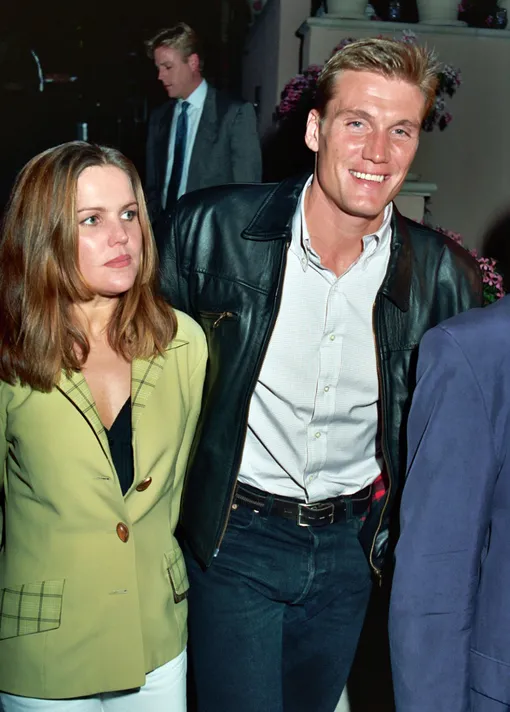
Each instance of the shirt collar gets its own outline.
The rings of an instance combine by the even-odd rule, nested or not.
[[[198,109],[202,109],[204,104],[207,92],[208,85],[205,79],[203,79],[196,89],[185,99],[192,108]],[[177,102],[179,110],[181,105],[184,100],[179,98]]]
[[[305,194],[313,179],[313,175],[311,175],[306,182],[301,192],[293,219],[292,226],[292,236],[290,248],[299,258],[304,272],[305,271],[311,258],[320,264],[320,259],[316,252],[313,250],[306,222],[304,203]],[[375,232],[363,237],[363,241],[364,249],[360,259],[368,259],[376,252],[384,248],[391,239],[392,229],[393,202],[390,202],[385,208],[383,221],[380,227]]]

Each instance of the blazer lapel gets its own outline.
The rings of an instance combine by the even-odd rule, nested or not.
[[[105,429],[102,423],[93,398],[85,378],[80,372],[72,372],[70,376],[62,372],[61,379],[58,389],[65,395],[82,414],[93,430],[113,470],[115,470],[111,456],[108,440]]]
[[[149,359],[135,359],[132,364],[131,387],[132,423],[133,439],[141,415],[162,373],[166,359],[166,353],[174,349],[187,344],[187,341],[176,336],[163,355],[159,354]],[[58,388],[63,394],[80,412],[87,421],[97,437],[98,441],[114,472],[115,468],[111,455],[106,431],[103,425],[91,393],[85,378],[80,372],[73,372],[68,376],[63,370]]]
[[[217,141],[218,135],[218,124],[217,99],[216,90],[212,87],[208,86],[205,100],[191,155],[186,192],[190,192],[201,187],[200,179],[204,171],[207,167],[210,153],[210,146]]]
[[[158,355],[149,359],[135,359],[132,364],[131,390],[132,424],[133,436],[134,436],[139,419],[153,391],[162,372],[165,360],[164,356]]]
[[[135,359],[132,364],[131,390],[132,422],[133,438],[134,438],[139,420],[151,396],[162,373],[166,360],[166,354],[173,349],[189,343],[183,339],[176,336],[168,347],[163,355],[159,354],[149,359]]]

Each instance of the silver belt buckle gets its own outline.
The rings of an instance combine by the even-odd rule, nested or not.
[[[298,509],[297,524],[302,527],[311,526],[314,524],[330,524],[334,523],[334,517],[335,507],[333,503],[320,503],[316,504],[298,504]],[[303,514],[308,511],[324,515],[320,519],[315,522],[307,522],[303,521]]]

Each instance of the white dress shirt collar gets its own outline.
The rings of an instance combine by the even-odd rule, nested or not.
[[[205,79],[203,79],[196,89],[189,95],[185,101],[187,101],[191,108],[202,109],[204,104],[207,92],[208,85]],[[177,103],[179,110],[181,105],[184,100],[179,97]]]
[[[305,211],[305,194],[312,182],[313,176],[312,174],[305,184],[299,198],[292,225],[292,239],[290,248],[299,258],[304,272],[312,259],[317,266],[324,269],[319,256],[313,248],[306,222]],[[385,207],[383,221],[380,227],[375,232],[363,237],[363,250],[356,263],[369,260],[376,250],[384,249],[391,238],[391,225],[393,213],[393,203],[391,202]]]

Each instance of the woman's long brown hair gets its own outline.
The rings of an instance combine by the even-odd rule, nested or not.
[[[138,205],[143,241],[141,264],[133,287],[120,297],[108,328],[108,339],[112,348],[127,359],[148,357],[164,351],[176,333],[176,317],[171,307],[155,294],[157,257],[140,180],[134,165],[116,149],[75,141],[52,148],[33,158],[21,171],[14,186],[3,223],[0,247],[0,380],[11,383],[18,381],[40,391],[50,391],[59,381],[61,370],[78,371],[86,360],[90,349],[86,332],[73,318],[73,305],[92,299],[93,295],[80,273],[78,259],[77,181],[82,171],[91,166],[115,166],[124,171],[130,178]]]

